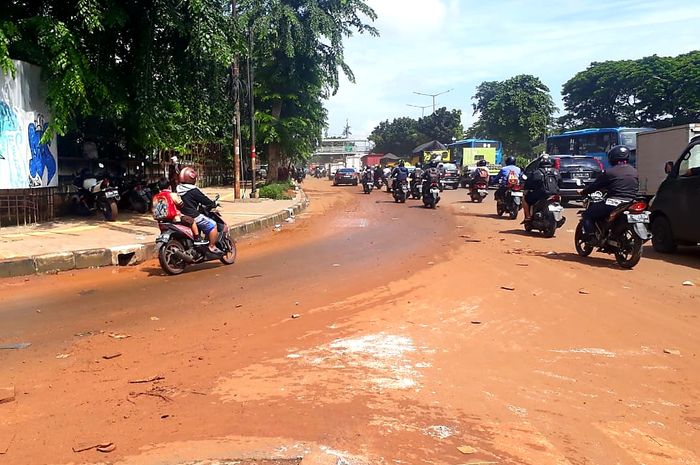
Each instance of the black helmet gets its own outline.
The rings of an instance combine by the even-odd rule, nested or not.
[[[542,156],[539,163],[539,167],[542,168],[548,168],[553,166],[553,162],[549,156]]]
[[[615,165],[621,162],[625,162],[629,161],[630,157],[630,150],[626,146],[618,145],[611,148],[607,155],[608,156],[608,160],[611,165]]]
[[[506,159],[506,164],[507,166],[514,165],[516,164],[516,160],[515,157],[511,156],[508,156]]]
[[[482,167],[484,167],[488,165],[487,161],[483,159],[482,159],[477,162],[477,166]]]
[[[405,163],[404,160],[400,160],[399,162],[399,166],[402,167],[404,167]]]

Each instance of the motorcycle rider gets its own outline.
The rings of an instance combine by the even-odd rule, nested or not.
[[[182,213],[193,218],[199,229],[207,235],[209,240],[209,250],[215,254],[224,254],[216,245],[218,237],[218,230],[216,222],[210,218],[199,212],[199,206],[201,205],[212,210],[217,207],[216,203],[207,197],[196,185],[198,174],[192,167],[185,167],[180,171],[179,178],[179,183],[177,187],[177,194],[182,198]]]
[[[374,173],[370,166],[365,166],[362,172],[362,183],[365,184],[373,184]]]
[[[470,189],[474,187],[475,184],[480,183],[484,183],[488,186],[489,176],[489,172],[487,168],[488,164],[486,160],[482,159],[477,162],[477,166],[475,170],[470,173],[469,178],[469,183]]]
[[[495,200],[502,200],[503,197],[506,191],[509,187],[513,187],[513,184],[517,179],[519,183],[522,173],[520,168],[516,166],[516,159],[512,156],[508,156],[506,160],[506,166],[502,167],[496,178],[496,182],[499,182],[499,187],[494,194]]]
[[[638,171],[629,162],[631,151],[626,146],[618,145],[611,148],[607,155],[611,167],[603,173],[599,175],[591,185],[579,191],[580,195],[588,195],[597,191],[606,191],[606,201],[600,202],[591,202],[582,216],[584,233],[589,237],[595,233],[595,223],[607,217],[619,205],[608,205],[607,199],[616,199],[625,202],[633,201],[637,197],[639,189]]]
[[[432,184],[434,183],[440,185],[440,176],[439,172],[437,168],[437,163],[430,163],[428,169],[424,170],[422,174],[422,178],[423,182],[422,187],[422,195],[425,196],[429,191]]]
[[[551,159],[548,155],[543,155],[540,160],[538,168],[526,179],[524,187],[527,191],[524,197],[523,208],[525,216],[524,223],[531,219],[532,207],[539,201],[548,197],[559,193],[559,185],[561,177],[558,171],[553,168],[553,163]]]
[[[409,173],[407,168],[405,168],[405,164],[403,160],[400,160],[398,164],[392,171],[390,176],[392,179],[392,190],[397,189],[400,183],[407,180]]]

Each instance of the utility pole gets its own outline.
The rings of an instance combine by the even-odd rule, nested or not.
[[[450,92],[455,89],[449,89],[449,90],[434,94],[430,94],[418,92],[413,91],[415,92],[412,93],[419,95],[432,97],[432,105],[433,113],[435,112],[436,102],[436,97]]]
[[[256,132],[255,115],[254,92],[254,82],[253,61],[252,57],[253,51],[253,29],[251,25],[249,29],[249,47],[247,60],[248,78],[248,87],[250,103],[251,123],[251,153],[250,151],[252,178],[251,197],[255,198],[257,194],[256,189]]]
[[[234,106],[233,129],[233,159],[234,181],[234,199],[241,199],[240,158],[240,90],[239,88],[240,74],[238,55],[235,55],[231,66],[232,92]],[[235,26],[237,18],[236,0],[231,0],[231,9],[232,21],[235,31]]]
[[[422,106],[416,105],[408,104],[406,105],[412,107],[416,108],[420,108],[422,111],[421,117],[424,117],[425,109],[430,107],[430,105],[426,106]]]

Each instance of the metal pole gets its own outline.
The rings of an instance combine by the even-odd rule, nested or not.
[[[254,93],[253,95],[254,87],[254,75],[252,59],[253,47],[253,32],[252,27],[249,30],[249,41],[248,64],[248,80],[250,104],[251,122],[251,158],[252,180],[251,197],[256,197],[256,174],[255,170],[256,166],[256,131],[255,116]]]
[[[239,90],[240,71],[239,67],[238,56],[236,55],[233,60],[232,67],[232,79],[234,104],[233,133],[233,160],[234,182],[234,199],[241,199],[240,158],[240,99]],[[236,0],[231,0],[232,19],[235,24],[237,17]]]

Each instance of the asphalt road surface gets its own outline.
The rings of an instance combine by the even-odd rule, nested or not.
[[[613,257],[597,254],[581,260],[572,249],[577,209],[566,209],[567,223],[552,240],[525,233],[517,221],[496,218],[492,195],[482,205],[465,202],[466,190],[446,192],[438,210],[425,210],[415,200],[399,206],[383,191],[363,196],[360,187],[331,187],[326,180],[306,180],[305,188],[313,204],[295,223],[242,240],[234,266],[210,264],[192,268],[179,277],[164,276],[155,260],[133,268],[110,268],[6,280],[0,283],[0,345],[30,341],[28,349],[0,350],[0,400],[14,386],[14,400],[0,404],[0,463],[9,465],[86,463],[161,464],[226,463],[260,464],[371,464],[700,465],[700,334],[698,330],[700,286],[683,286],[684,280],[700,284],[700,251],[689,248],[669,257],[656,254],[649,248],[634,271],[618,269]]]

